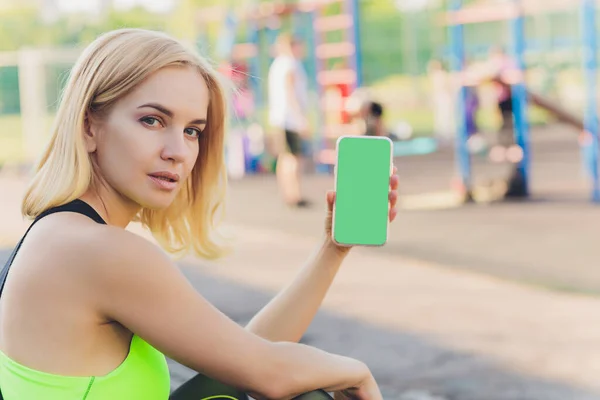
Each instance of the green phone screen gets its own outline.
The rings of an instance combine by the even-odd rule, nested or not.
[[[338,140],[337,147],[336,182],[336,198],[334,206],[333,229],[333,239],[340,244],[349,245],[382,246],[387,242],[389,203],[389,183],[392,166],[392,141],[385,137],[360,137],[343,137]]]

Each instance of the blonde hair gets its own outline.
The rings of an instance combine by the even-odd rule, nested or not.
[[[218,74],[208,61],[187,48],[183,44],[163,33],[139,29],[121,29],[103,34],[87,47],[73,68],[64,92],[52,131],[52,136],[36,169],[36,173],[25,195],[22,206],[23,215],[33,219],[48,209],[67,203],[83,195],[94,182],[94,168],[84,143],[84,133],[87,117],[94,114],[103,115],[119,100],[132,91],[152,73],[169,66],[186,66],[196,68],[204,78],[210,93],[206,128],[200,140],[198,158],[188,181],[169,208],[161,210],[142,209],[136,219],[149,229],[162,247],[172,254],[184,254],[190,251],[205,258],[216,258],[224,253],[225,247],[217,230],[220,220],[225,199],[226,171],[224,164],[224,140],[227,97],[223,83]]]

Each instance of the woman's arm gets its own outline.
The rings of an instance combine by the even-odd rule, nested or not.
[[[275,343],[263,339],[241,327],[223,314],[198,294],[168,257],[147,241],[129,232],[113,227],[98,227],[102,233],[90,238],[81,234],[80,243],[73,243],[71,248],[80,247],[85,250],[76,252],[81,259],[74,260],[72,255],[69,263],[77,263],[77,277],[87,290],[89,298],[85,299],[105,320],[118,322],[176,361],[221,382],[267,398],[287,398],[319,388],[334,391],[356,386],[374,387],[372,377],[364,364],[355,360],[331,354],[306,346],[289,342]],[[371,398],[380,399],[377,391]]]
[[[283,341],[298,342],[312,321],[335,277],[345,256],[330,240],[324,238],[291,284],[283,290],[260,311],[249,323],[246,328],[250,331],[265,339],[275,342]]]
[[[325,234],[317,249],[292,283],[281,292],[258,313],[247,325],[247,329],[270,341],[299,341],[301,337],[309,326],[350,248],[334,244],[331,238],[332,229],[333,207],[335,199],[335,193],[331,191],[327,193],[328,212],[325,221]],[[397,212],[396,208],[398,181],[397,170],[394,166],[393,175],[390,179],[390,189],[389,198],[390,204],[389,219],[390,223],[395,219]]]

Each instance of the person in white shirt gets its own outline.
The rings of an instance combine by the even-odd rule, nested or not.
[[[309,134],[308,109],[308,79],[301,61],[303,54],[303,47],[301,42],[293,36],[287,33],[282,33],[276,41],[276,56],[270,67],[268,78],[268,86],[269,124],[281,135],[285,134],[286,151],[281,151],[278,155],[276,172],[279,186],[284,200],[288,205],[296,207],[305,207],[309,205],[308,201],[301,196],[300,179],[302,168],[303,140]]]

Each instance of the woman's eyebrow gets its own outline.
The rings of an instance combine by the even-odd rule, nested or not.
[[[157,110],[171,118],[173,117],[174,113],[162,105],[155,103],[148,103],[142,105],[138,107],[138,109],[147,107],[156,109]],[[207,124],[207,120],[203,118],[193,120],[189,123],[196,124]]]
[[[155,103],[148,103],[140,106],[137,108],[144,108],[146,107],[153,108],[161,112],[169,117],[173,117],[173,112],[169,110],[165,107],[159,104]]]

